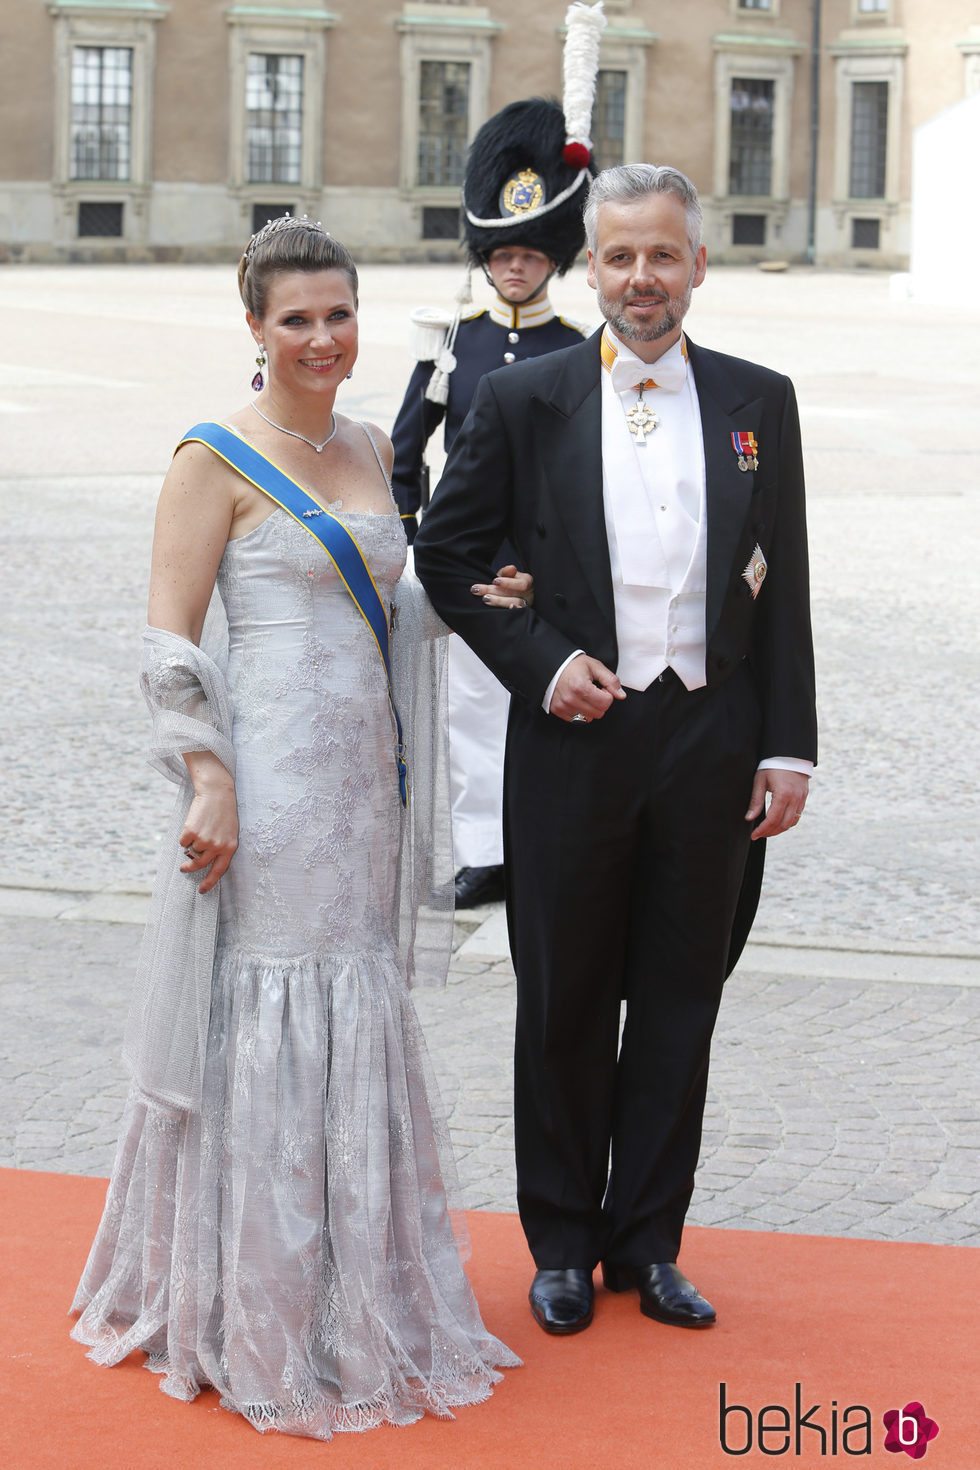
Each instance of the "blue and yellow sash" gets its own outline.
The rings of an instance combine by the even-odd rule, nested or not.
[[[402,726],[395,704],[391,675],[388,616],[362,552],[354,539],[340,521],[326,511],[307,492],[266,457],[230,430],[216,423],[206,422],[197,425],[184,435],[177,447],[191,441],[203,443],[257,488],[293,517],[297,523],[322,545],[372,633],[385,668],[389,698],[397,732],[397,763],[401,801],[407,807],[407,772]]]

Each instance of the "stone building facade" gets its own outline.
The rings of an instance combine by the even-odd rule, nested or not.
[[[564,0],[270,0],[20,0],[4,13],[0,51],[0,259],[216,259],[234,256],[257,223],[288,208],[323,220],[365,260],[449,259],[456,253],[460,181],[467,142],[484,119],[510,100],[533,94],[560,95]],[[912,139],[915,127],[980,88],[980,0],[607,0],[593,134],[602,164],[640,159],[674,162],[695,180],[704,199],[709,252],[714,260],[809,259],[821,264],[903,268],[908,258]]]

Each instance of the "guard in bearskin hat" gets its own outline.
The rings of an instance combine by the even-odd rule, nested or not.
[[[413,314],[417,363],[392,432],[394,452],[393,488],[409,540],[413,541],[423,497],[424,451],[428,439],[444,420],[447,452],[465,418],[478,382],[486,372],[581,342],[585,329],[556,315],[548,296],[549,281],[570,269],[584,243],[583,208],[593,170],[589,132],[601,29],[606,25],[600,4],[573,4],[568,12],[564,65],[564,103],[536,97],[511,103],[486,122],[475,136],[468,155],[462,194],[463,231],[470,269],[480,269],[496,294],[489,309],[470,309],[469,270],[454,315],[422,309]],[[505,896],[501,824],[503,755],[509,695],[461,639],[452,639],[450,661],[450,734],[457,907],[467,908]],[[513,562],[513,551],[504,546],[494,568]]]

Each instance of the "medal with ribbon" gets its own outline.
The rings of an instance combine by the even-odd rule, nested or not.
[[[649,377],[633,381],[633,376],[644,364],[631,353],[620,359],[619,349],[607,325],[603,330],[600,346],[600,355],[603,368],[610,374],[614,391],[621,394],[628,390],[637,394],[636,400],[625,412],[625,419],[630,433],[638,445],[644,445],[647,436],[657,429],[661,421],[660,417],[644,399],[644,393],[651,389],[659,389],[668,394],[679,393],[687,381],[687,345],[683,335],[679,340],[679,352],[671,348],[656,365],[657,378]]]
[[[738,469],[744,472],[750,469],[754,471],[758,469],[758,445],[754,435],[751,431],[733,431],[731,435],[732,444],[738,459]]]
[[[659,417],[648,404],[644,403],[643,392],[657,385],[654,379],[647,379],[634,384],[633,388],[638,394],[637,400],[626,412],[625,416],[631,434],[635,437],[638,444],[645,444],[645,436],[657,428],[660,422]]]

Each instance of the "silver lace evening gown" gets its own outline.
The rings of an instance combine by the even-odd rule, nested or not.
[[[258,528],[227,545],[217,580],[229,622],[229,665],[241,830],[239,850],[220,886],[220,913],[200,1113],[149,1104],[134,1087],[129,1097],[104,1215],[73,1305],[83,1312],[73,1332],[98,1363],[114,1363],[141,1347],[170,1395],[189,1400],[207,1383],[256,1427],[319,1437],[414,1419],[485,1399],[514,1355],[485,1330],[463,1269],[449,1216],[439,1155],[447,1142],[445,1123],[432,1120],[428,1060],[393,938],[400,813],[392,720],[380,658],[370,633],[325,553],[289,515],[277,509]],[[362,547],[383,600],[389,601],[407,556],[399,517],[337,512]]]

